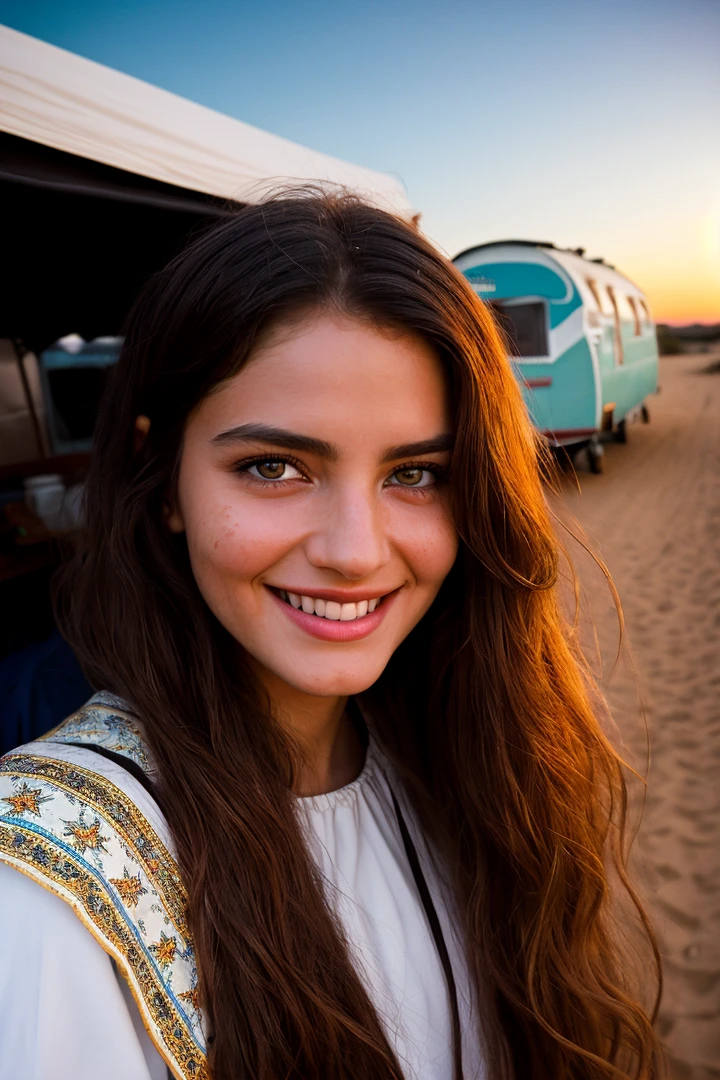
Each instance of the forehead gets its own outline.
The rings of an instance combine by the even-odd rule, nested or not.
[[[338,444],[358,431],[386,433],[388,443],[408,441],[451,430],[447,389],[442,364],[433,349],[416,335],[380,330],[357,320],[318,316],[278,328],[240,371],[201,403],[193,422],[207,428],[249,422],[264,422],[330,438]]]

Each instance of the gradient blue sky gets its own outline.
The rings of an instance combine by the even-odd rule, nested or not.
[[[74,0],[0,0],[0,22],[281,135],[352,162],[400,175],[427,231],[450,255],[474,243],[505,237],[545,239],[607,257],[647,289],[657,317],[677,321],[720,320],[720,0],[441,0],[335,0],[203,0]]]

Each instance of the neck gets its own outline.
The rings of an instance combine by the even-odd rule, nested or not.
[[[268,672],[261,672],[261,678],[270,697],[275,717],[300,751],[293,790],[296,795],[303,797],[329,793],[355,780],[362,768],[364,757],[364,748],[357,732],[346,713],[347,697],[323,697],[310,695],[297,690]]]

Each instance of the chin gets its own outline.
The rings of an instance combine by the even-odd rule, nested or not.
[[[326,671],[310,672],[306,669],[302,672],[279,672],[275,673],[284,681],[302,692],[312,696],[323,697],[349,697],[362,693],[376,682],[386,665],[382,665],[360,671]]]

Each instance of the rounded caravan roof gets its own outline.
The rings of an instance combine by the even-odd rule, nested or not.
[[[453,262],[463,272],[483,263],[494,262],[521,262],[526,261],[539,262],[547,266],[557,265],[569,276],[584,297],[588,296],[587,280],[598,284],[615,286],[627,295],[645,298],[644,292],[633,282],[614,267],[600,259],[596,260],[586,258],[582,249],[558,249],[553,243],[514,239],[486,243],[467,248],[454,257]],[[536,253],[532,259],[528,259],[530,248]],[[476,259],[482,254],[480,264]],[[492,251],[492,258],[487,257]]]

